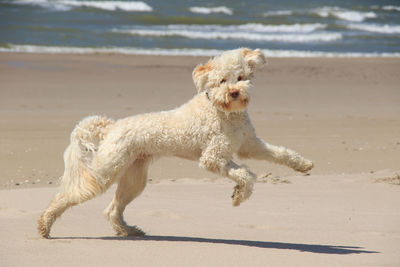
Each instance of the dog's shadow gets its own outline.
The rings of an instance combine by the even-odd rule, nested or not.
[[[55,237],[51,239],[75,239],[108,240],[131,241],[154,241],[177,242],[184,242],[203,243],[216,244],[235,245],[268,249],[279,249],[296,250],[302,252],[307,252],[323,254],[343,254],[341,255],[349,254],[378,253],[380,252],[364,250],[362,247],[346,246],[321,245],[315,244],[305,244],[295,243],[275,242],[257,241],[247,240],[221,239],[196,237],[174,236],[166,236],[149,235],[141,237],[71,237]]]

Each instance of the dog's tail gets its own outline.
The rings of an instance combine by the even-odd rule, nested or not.
[[[106,189],[103,185],[99,184],[90,172],[89,167],[92,161],[95,156],[99,146],[104,139],[110,126],[114,124],[114,120],[101,116],[90,116],[79,122],[71,134],[71,142],[64,153],[65,170],[61,182],[62,193],[67,194],[77,202],[82,202],[89,199],[102,192]]]

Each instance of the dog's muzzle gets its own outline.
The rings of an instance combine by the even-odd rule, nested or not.
[[[240,93],[239,90],[238,90],[234,89],[236,90],[232,90],[229,92],[229,96],[233,99],[235,100],[239,97]]]

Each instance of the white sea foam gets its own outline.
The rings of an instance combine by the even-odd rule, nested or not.
[[[307,24],[268,25],[254,23],[248,23],[250,24],[232,25],[225,26],[221,25],[211,25],[213,24],[205,25],[195,25],[173,24],[166,26],[158,25],[160,26],[154,26],[151,28],[170,30],[198,31],[205,32],[213,31],[228,32],[236,32],[240,30],[248,32],[268,33],[290,33],[288,32],[297,33],[305,33],[312,32],[318,30],[323,29],[328,25],[319,23]]]
[[[66,1],[64,2],[68,5],[77,6],[90,7],[107,10],[114,11],[120,9],[118,10],[131,11],[144,11],[148,12],[153,10],[152,9],[149,5],[144,2],[134,2],[112,1]]]
[[[192,7],[189,9],[192,13],[205,14],[218,13],[222,13],[228,15],[233,15],[233,10],[227,7],[223,6],[218,6],[220,7]]]
[[[346,25],[347,28],[352,29],[371,32],[377,33],[388,34],[400,34],[400,25],[390,25],[386,24],[382,25],[376,24],[352,24],[354,23]]]
[[[285,33],[289,32],[300,33],[305,33],[312,32],[318,30],[326,28],[326,24],[316,23],[312,23],[314,24],[292,24],[274,25],[252,24],[246,24],[235,26],[240,30],[248,30],[258,32],[278,32]]]
[[[95,48],[73,47],[38,46],[30,45],[17,45],[9,44],[7,48],[4,47],[0,47],[0,52],[38,53],[55,54],[92,54],[96,53],[101,54],[116,54],[139,55],[152,55],[175,56],[214,56],[223,52],[223,50],[209,49],[191,49],[187,48],[177,49],[172,49],[152,48],[152,49],[128,47],[103,47]],[[400,57],[400,53],[345,53],[331,52],[309,51],[283,50],[262,50],[267,57],[344,57]]]
[[[105,10],[112,11],[121,10],[126,11],[130,11],[147,12],[152,11],[152,7],[145,3],[146,2],[136,1],[125,2],[123,1],[88,1],[66,0],[58,0],[54,1],[48,0],[16,0],[8,3],[24,5],[35,5],[51,9],[62,11],[67,11],[77,7],[87,7]]]
[[[311,33],[314,31],[325,28],[325,24],[314,23],[316,24],[302,24],[280,25],[247,24],[223,26],[223,25],[172,25],[157,25],[146,27],[138,26],[129,28],[117,29],[112,29],[113,32],[136,35],[161,37],[178,36],[193,39],[229,39],[253,41],[269,41],[294,43],[317,42],[328,42],[338,40],[342,38],[341,33],[330,33],[326,32],[318,33]]]
[[[400,11],[400,6],[396,6],[388,5],[387,6],[383,6],[382,8],[383,10],[392,11]]]
[[[357,22],[361,22],[365,20],[366,19],[375,18],[377,17],[376,13],[372,12],[373,11],[367,12],[349,10],[337,7],[321,7],[323,8],[318,8],[313,11],[316,14],[321,17],[327,17],[332,16],[338,18],[342,20]]]
[[[329,42],[342,39],[342,35],[339,33],[301,33],[297,34],[293,33],[277,34],[262,33],[245,31],[200,31],[185,29],[171,29],[149,28],[151,27],[144,29],[112,29],[113,32],[136,35],[145,36],[165,37],[172,36],[178,36],[193,39],[222,39],[224,40],[229,39],[253,41],[262,41],[281,42],[296,43],[319,42]]]
[[[22,45],[17,45],[9,44],[8,47],[0,47],[0,52],[8,52],[31,53],[58,54],[116,54],[139,55],[153,55],[176,56],[214,56],[220,54],[223,50],[205,49],[187,49],[183,48],[179,49],[170,49],[156,48],[148,49],[144,48],[124,47],[99,47],[95,48],[79,47],[70,47],[48,46]]]
[[[38,0],[14,0],[16,1],[12,1],[6,2],[10,4],[25,5],[32,5],[39,6],[43,8],[60,11],[68,11],[72,9],[74,7],[70,6],[66,5],[66,4],[60,1],[39,0]]]
[[[171,36],[179,36],[191,39],[222,39],[224,40],[229,39],[253,41],[262,41],[279,42],[296,43],[319,42],[329,42],[338,40],[342,39],[342,35],[339,33],[322,33],[300,34],[289,33],[287,34],[270,34],[260,33],[238,32],[220,32],[216,31],[210,32],[204,32],[184,30],[164,30],[138,29],[122,30],[114,29],[113,32],[123,33],[144,36],[154,36],[158,37]]]
[[[279,10],[275,11],[268,11],[263,14],[263,16],[267,17],[282,16],[288,16],[293,14],[293,11],[289,10]]]

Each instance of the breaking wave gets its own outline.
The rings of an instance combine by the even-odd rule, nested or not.
[[[293,14],[293,11],[289,10],[279,10],[275,11],[268,11],[263,13],[263,16],[266,17],[284,16],[288,16]]]
[[[328,42],[342,39],[342,35],[339,33],[308,34],[288,34],[284,35],[278,34],[263,34],[240,32],[233,32],[229,33],[223,32],[197,32],[193,31],[171,30],[167,31],[157,30],[152,30],[133,29],[129,30],[113,30],[114,32],[145,36],[165,37],[166,36],[179,36],[188,38],[193,39],[231,39],[253,41],[266,41],[287,42],[291,43],[318,42]]]
[[[112,32],[144,36],[162,37],[177,36],[192,39],[229,39],[253,41],[269,41],[295,43],[314,42],[328,42],[342,39],[341,33],[313,33],[311,32],[327,27],[323,24],[303,24],[281,25],[245,24],[244,24],[242,25],[231,25],[227,26],[217,25],[158,25],[147,27],[135,27],[119,29],[113,29]]]
[[[150,6],[144,2],[138,1],[132,1],[128,2],[122,1],[88,1],[66,0],[53,1],[49,0],[16,0],[8,3],[23,5],[34,5],[39,6],[43,8],[47,8],[60,11],[68,11],[74,8],[83,7],[100,9],[110,11],[114,11],[119,10],[128,11],[149,12],[153,10],[151,6]]]
[[[267,25],[255,23],[248,23],[250,24],[233,25],[229,25],[225,26],[221,25],[215,25],[211,24],[207,25],[195,25],[173,24],[165,26],[163,25],[153,26],[150,28],[156,28],[162,30],[185,30],[206,32],[211,31],[236,32],[240,30],[249,32],[270,33],[290,33],[288,32],[297,33],[307,33],[326,28],[326,24],[317,23],[309,24],[303,24],[271,25]]]
[[[396,6],[386,5],[388,6],[383,6],[382,8],[383,10],[392,11],[400,11],[400,6]]]
[[[377,33],[388,34],[400,34],[400,26],[398,25],[390,25],[386,24],[382,25],[376,24],[349,24],[345,26],[350,29],[365,31]]]
[[[318,8],[313,11],[316,14],[321,17],[328,17],[330,16],[343,20],[355,22],[361,22],[365,20],[366,19],[376,18],[377,17],[376,13],[372,11],[366,12],[359,11],[349,10],[343,8],[335,7],[321,7],[323,8]]]
[[[222,13],[228,15],[233,15],[233,10],[227,7],[223,6],[218,6],[220,7],[192,7],[189,9],[192,13],[205,14],[218,13]]]

